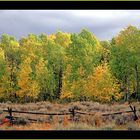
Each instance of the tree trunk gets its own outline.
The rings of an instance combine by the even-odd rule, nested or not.
[[[130,80],[131,79],[127,78],[127,101],[130,101]]]
[[[139,79],[138,74],[138,67],[139,66],[135,65],[135,88],[136,92],[135,90],[136,94],[136,98],[140,101],[139,88],[139,84],[138,77]]]
[[[57,94],[57,98],[59,98],[61,93],[62,85],[62,78],[63,74],[62,69],[61,67],[59,72],[58,79],[58,85]]]
[[[11,65],[8,66],[11,67],[10,72],[10,80],[11,84],[10,82],[11,89],[14,89],[15,82],[14,79],[14,62],[15,61],[11,60]],[[12,93],[10,93],[13,98],[14,96],[15,101],[17,98],[17,96],[15,91],[14,90],[10,92]]]
[[[124,83],[124,102],[128,101],[127,100],[127,76],[125,76]]]

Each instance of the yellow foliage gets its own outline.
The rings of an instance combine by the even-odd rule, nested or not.
[[[1,48],[0,49],[0,97],[5,97],[6,99],[6,93],[9,93],[11,89],[10,88],[10,84],[8,74],[9,74],[8,67],[6,67],[6,63],[4,50]]]
[[[72,92],[69,92],[62,90],[62,93],[60,99],[68,98],[72,98],[73,96]]]
[[[83,77],[85,75],[84,70],[81,66],[78,70],[79,75],[80,73],[80,78],[78,80],[74,80],[70,81],[70,80],[72,77],[71,73],[72,67],[69,63],[67,66],[67,68],[65,74],[64,74],[62,83],[63,83],[61,94],[60,98],[62,99],[65,98],[74,98],[78,99],[80,97],[84,95],[83,88],[85,84],[86,81],[85,80]]]
[[[4,51],[1,47],[0,50],[0,60],[3,60],[5,58],[4,53]]]
[[[11,40],[10,43],[11,48],[15,51],[19,49],[19,43],[15,41]]]
[[[7,74],[7,73],[3,75],[0,80],[0,98],[3,97],[6,99],[9,95],[9,92],[10,94],[13,90],[13,88],[9,85],[11,84],[9,80],[9,78]],[[6,72],[7,72],[7,71],[6,70]]]
[[[58,44],[66,48],[68,48],[70,43],[71,43],[71,35],[67,33],[58,32],[56,35],[55,41],[57,45]]]
[[[65,74],[64,74],[62,83],[63,83],[61,94],[60,99],[68,98],[72,98],[73,97],[73,93],[71,92],[69,80],[68,80],[70,75],[69,75],[71,72],[71,68],[72,68],[70,64],[68,64],[67,67]]]
[[[35,66],[36,70],[36,74],[43,74],[45,72],[46,73],[47,72],[47,68],[45,68],[45,66],[47,63],[47,61],[46,61],[42,58],[41,57],[37,65]]]
[[[81,67],[78,68],[78,74],[79,72],[80,76],[84,76],[85,74],[85,72],[83,68]]]
[[[39,87],[37,81],[32,81],[30,87],[30,92],[29,97],[37,98],[40,88]]]
[[[96,100],[102,102],[109,102],[114,99],[117,100],[119,100],[121,98],[121,94],[119,92],[119,84],[118,84],[116,79],[111,74],[109,69],[107,65],[105,64],[106,65],[101,65],[97,67],[92,75],[88,77],[87,84],[85,84],[85,92],[86,92],[88,96],[92,97]]]
[[[26,96],[31,97],[32,97],[36,98],[38,94],[39,90],[39,88],[37,82],[33,80],[31,76],[30,75],[32,71],[31,66],[30,68],[31,59],[28,57],[26,57],[26,58],[22,64],[21,64],[19,73],[18,74],[19,78],[18,79],[18,86],[21,88],[17,91],[17,95],[22,98]]]
[[[54,40],[56,38],[55,34],[50,34],[52,35],[48,35],[48,39],[50,39]]]

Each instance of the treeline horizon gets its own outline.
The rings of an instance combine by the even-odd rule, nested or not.
[[[4,102],[9,101],[18,103],[19,102],[23,103],[41,101],[60,101],[64,102],[79,101],[94,101],[102,103],[118,102],[134,100],[139,101],[140,99],[140,60],[140,29],[130,25],[122,30],[108,42],[108,40],[102,41],[97,39],[96,36],[87,29],[82,29],[81,33],[68,33],[60,31],[54,34],[49,35],[45,34],[36,35],[34,34],[30,34],[26,37],[21,37],[18,41],[12,36],[5,34],[1,35],[0,42],[0,102]]]

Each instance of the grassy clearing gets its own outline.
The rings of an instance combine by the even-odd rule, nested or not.
[[[37,115],[23,114],[13,113],[13,116],[15,116],[23,118],[27,123],[26,125],[16,125],[10,126],[6,124],[1,126],[0,125],[0,130],[140,130],[140,120],[137,120],[135,123],[133,120],[133,114],[131,113],[127,113],[120,115],[105,116],[101,116],[102,113],[110,113],[119,111],[123,111],[130,110],[128,103],[120,104],[116,103],[111,105],[107,104],[101,104],[94,102],[75,102],[67,104],[62,104],[46,102],[31,103],[25,104],[14,104],[9,102],[7,103],[0,103],[0,109],[2,110],[7,108],[8,107],[12,107],[14,111],[15,110],[29,111],[40,112],[67,112],[71,107],[76,106],[79,111],[88,112],[88,113],[92,112],[96,112],[97,113],[93,116],[85,115],[76,115],[77,121],[74,122],[70,120],[70,116],[45,116]],[[137,114],[140,119],[140,104],[140,103],[136,102],[131,105],[135,105],[137,110]],[[27,119],[36,119],[39,121],[35,123],[28,123]],[[2,113],[4,114],[0,115],[0,119],[9,114],[5,113]]]

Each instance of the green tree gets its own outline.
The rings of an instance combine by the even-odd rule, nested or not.
[[[17,76],[16,74],[18,70],[18,67],[21,61],[20,62],[21,57],[20,52],[20,47],[18,41],[16,41],[14,37],[13,37],[5,34],[1,36],[1,38],[0,47],[4,50],[5,54],[6,65],[8,70],[9,76],[10,86],[11,91],[9,91],[10,100],[13,101],[11,100],[16,100],[17,96],[16,97],[17,85]]]
[[[110,61],[110,65],[115,75],[120,81],[122,84],[122,91],[124,91],[125,95],[125,100],[129,100],[130,96],[130,94],[134,93],[136,94],[136,98],[139,98],[139,70],[140,64],[139,60],[140,56],[139,46],[140,42],[140,30],[135,27],[131,26],[128,27],[120,32],[113,40],[112,43],[111,56]]]
[[[102,57],[101,61],[104,63],[108,63],[109,62],[110,54],[111,45],[109,41],[105,40],[107,41],[101,41],[100,43],[102,47]]]
[[[77,100],[85,98],[86,95],[83,92],[83,85],[86,81],[86,79],[92,72],[93,68],[97,66],[100,62],[101,58],[101,53],[102,48],[99,41],[98,41],[94,35],[87,30],[85,29],[83,29],[80,34],[73,34],[71,35],[71,39],[72,43],[71,43],[69,48],[66,49],[67,63],[66,61],[67,66],[65,72],[64,70],[64,75],[63,82],[65,83],[62,87],[62,98],[66,97],[70,97],[69,96],[66,95],[69,95]],[[70,67],[70,71],[69,69]]]

